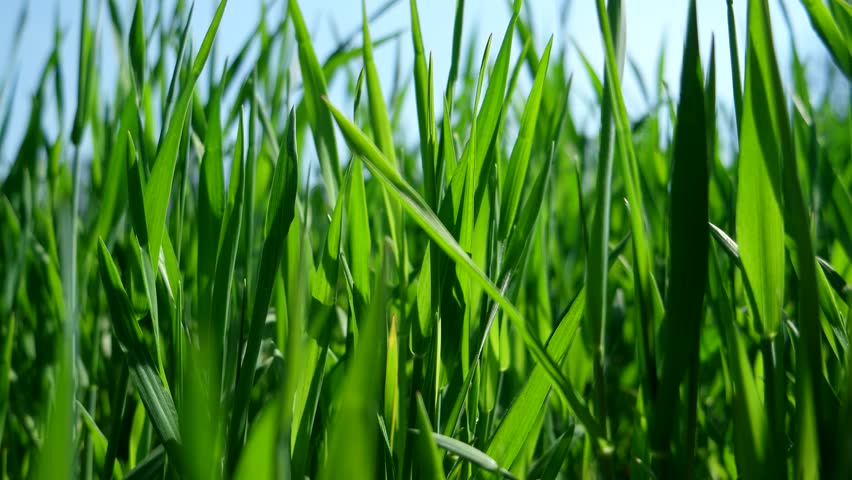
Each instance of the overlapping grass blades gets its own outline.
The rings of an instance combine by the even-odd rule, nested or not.
[[[477,32],[468,1],[458,0],[441,20],[454,26],[451,50],[433,52],[425,2],[362,2],[362,17],[324,53],[325,24],[314,24],[303,1],[263,2],[248,35],[234,46],[222,42],[218,31],[237,10],[214,1],[205,36],[196,41],[192,2],[83,2],[79,34],[67,39],[58,15],[51,49],[32,85],[19,81],[32,59],[27,56],[0,72],[0,147],[16,144],[0,192],[0,477],[7,478],[492,478],[848,478],[852,465],[847,452],[852,422],[851,352],[852,212],[848,91],[851,12],[844,0],[807,1],[784,12],[786,28],[809,20],[825,49],[804,57],[792,34],[789,78],[771,31],[774,3],[749,0],[743,77],[732,1],[705,8],[727,9],[726,49],[731,61],[732,91],[717,91],[715,42],[703,43],[704,7],[689,1],[684,44],[658,53],[654,79],[643,77],[632,2],[595,1],[604,54],[595,58],[584,37],[566,42],[537,26],[541,5],[515,0],[484,8],[506,8],[508,22],[492,37]],[[681,59],[679,87],[668,88],[666,59]],[[12,108],[19,95],[32,95],[29,113]],[[396,61],[384,66],[380,50],[396,45]],[[8,48],[27,49],[19,25]],[[641,102],[626,104],[634,82]],[[566,1],[556,22],[572,18]],[[571,87],[577,69],[587,84]],[[65,41],[81,54],[68,60]]]

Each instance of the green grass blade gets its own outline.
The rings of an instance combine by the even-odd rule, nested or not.
[[[829,52],[836,65],[841,69],[848,79],[852,79],[852,39],[848,38],[844,38],[843,34],[834,19],[831,12],[822,0],[801,0],[813,28]]]
[[[418,464],[422,474],[422,478],[429,480],[441,480],[445,478],[442,462],[442,458],[438,451],[433,435],[431,424],[422,398],[418,392],[417,397],[417,428],[419,432],[423,432],[423,434],[418,436],[418,440],[417,444],[419,460]]]
[[[476,448],[470,445],[450,437],[433,432],[432,437],[437,446],[454,454],[489,472],[497,474],[502,477],[511,479],[515,478],[509,471],[504,468],[494,459],[487,454]],[[425,435],[425,432],[417,431],[417,435]]]
[[[11,362],[15,336],[16,320],[13,314],[6,324],[3,333],[4,339],[2,351],[0,351],[0,379],[0,445],[2,445],[4,436],[5,426],[9,408],[11,372]]]
[[[198,278],[198,316],[202,326],[210,325],[211,316],[210,303],[217,260],[217,243],[209,240],[219,238],[225,209],[224,175],[222,160],[222,133],[220,115],[222,89],[224,82],[224,77],[214,90],[212,95],[208,117],[204,152],[199,179],[198,194]]]
[[[454,22],[451,60],[446,89],[447,94],[447,98],[453,99],[453,92],[456,80],[457,80],[460,60],[460,53],[463,27],[464,9],[465,0],[456,0],[456,7],[454,15]]]
[[[137,0],[136,2],[129,35],[129,43],[130,61],[138,91],[141,93],[142,86],[145,85],[146,53],[146,45],[143,10],[142,0]]]
[[[280,151],[275,170],[274,177],[264,224],[266,234],[260,259],[260,265],[255,284],[257,288],[252,295],[252,302],[249,312],[248,338],[241,373],[236,389],[228,437],[228,444],[230,456],[228,471],[233,471],[240,448],[237,440],[242,438],[249,397],[254,381],[255,371],[254,367],[259,353],[264,323],[272,292],[275,277],[280,263],[284,242],[294,217],[298,180],[298,160],[295,141],[295,115],[291,108],[286,130],[284,147]]]
[[[327,191],[327,202],[332,205],[336,202],[337,194],[342,177],[341,168],[337,157],[338,153],[331,116],[323,105],[322,99],[327,93],[326,79],[320,66],[299,6],[297,0],[289,0],[289,6],[288,11],[293,22],[296,39],[298,43],[298,55],[303,77],[303,85],[307,118],[312,130],[314,142],[320,161],[324,183]]]
[[[363,169],[360,159],[356,157],[352,159],[353,163],[348,193],[347,218],[349,242],[350,267],[352,272],[355,287],[365,304],[370,304],[370,266],[371,238],[368,209],[363,174]]]
[[[390,246],[384,247],[385,255],[374,289],[373,302],[370,306],[354,350],[347,352],[347,361],[336,413],[329,428],[329,459],[320,468],[319,476],[320,480],[341,478],[368,479],[374,477],[376,469],[376,451],[379,431],[377,419],[381,411],[379,401],[384,372],[382,362],[388,347],[385,336],[388,318],[386,282],[394,276],[392,270],[393,262]],[[345,455],[353,461],[345,463],[333,460]]]
[[[276,457],[278,446],[278,423],[280,412],[280,405],[274,402],[269,404],[259,413],[251,429],[233,478],[243,480],[276,478]]]
[[[546,47],[537,68],[535,79],[527,101],[521,121],[519,134],[512,151],[508,166],[507,179],[509,183],[503,191],[501,203],[503,210],[501,217],[500,237],[506,239],[511,228],[515,226],[515,217],[519,208],[522,190],[525,182],[533,145],[533,141],[542,97],[552,44],[552,37]]]
[[[680,93],[675,131],[669,224],[669,286],[667,294],[666,315],[662,328],[665,348],[660,381],[652,418],[652,450],[662,457],[658,472],[665,474],[666,458],[670,458],[670,444],[674,430],[680,386],[690,365],[697,365],[700,329],[703,318],[703,302],[707,277],[709,234],[708,230],[710,142],[708,131],[703,77],[699,49],[696,4],[694,0],[690,2],[688,24],[683,56]],[[683,458],[676,463],[689,466],[695,459]]]
[[[597,202],[593,219],[591,235],[588,239],[587,266],[587,295],[588,301],[586,314],[593,340],[595,377],[595,408],[599,421],[606,422],[607,415],[606,402],[606,388],[603,365],[606,357],[605,344],[602,340],[606,328],[608,271],[607,252],[609,244],[612,190],[612,183],[615,125],[613,113],[615,109],[615,100],[609,87],[610,77],[605,76],[606,88],[603,94],[603,103],[601,109],[601,132],[599,137],[598,164],[596,184]],[[620,74],[623,69],[626,32],[623,27],[624,8],[620,1],[611,1],[608,6],[608,14],[615,25],[617,65]],[[653,377],[657,373],[652,371]]]
[[[368,25],[365,0],[362,0],[362,34],[364,39],[363,58],[368,95],[371,124],[377,145],[393,167],[398,170],[399,166],[396,158],[391,127],[375,63],[373,59],[373,49]]]
[[[432,208],[436,208],[437,204],[438,189],[436,185],[435,153],[436,143],[434,128],[434,110],[433,97],[430,93],[431,89],[431,77],[425,60],[423,43],[416,0],[410,0],[412,42],[414,51],[414,68],[415,94],[420,142],[421,166],[423,172],[425,199]]]
[[[350,183],[352,170],[350,169],[344,179],[341,195],[339,195],[335,204],[330,224],[327,232],[325,244],[319,266],[311,279],[311,290],[312,296],[325,305],[332,306],[336,303],[340,264],[339,257],[341,245],[344,203],[346,199],[346,192]]]
[[[749,2],[749,48],[747,52],[745,89],[739,160],[737,210],[737,240],[741,260],[755,295],[755,314],[761,332],[769,339],[778,333],[781,320],[781,310],[784,292],[784,219],[782,214],[781,153],[780,129],[785,119],[763,92],[772,91],[767,63],[774,60],[774,52],[769,41],[764,0]],[[756,217],[754,211],[762,212]]]
[[[184,86],[170,118],[167,129],[145,189],[145,208],[149,237],[149,243],[152,261],[157,260],[163,242],[165,223],[175,170],[178,158],[178,151],[195,84],[207,59],[210,47],[223,15],[227,0],[221,0],[193,65],[192,75],[189,80],[189,84]]]
[[[738,131],[742,129],[742,118],[743,102],[742,77],[740,71],[738,42],[736,30],[736,25],[734,13],[733,0],[727,0],[727,21],[728,31],[729,49],[732,77],[732,85],[736,119]]]
[[[629,122],[623,99],[621,84],[614,44],[615,39],[603,0],[597,0],[597,12],[604,44],[606,65],[605,72],[605,86],[612,100],[616,132],[617,157],[619,158],[629,205],[635,270],[634,283],[639,311],[640,329],[645,354],[646,374],[649,378],[649,392],[652,397],[656,389],[656,367],[653,341],[656,321],[660,316],[656,304],[658,290],[651,271],[652,247],[646,236],[642,192],[640,188],[640,175]],[[623,13],[619,16],[622,23],[617,32],[625,30]]]

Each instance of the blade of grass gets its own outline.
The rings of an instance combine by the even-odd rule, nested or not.
[[[320,66],[299,6],[297,0],[289,0],[289,6],[288,11],[293,23],[296,39],[298,43],[298,55],[303,77],[303,88],[305,92],[305,103],[307,118],[311,127],[315,146],[319,157],[324,183],[327,193],[327,202],[332,205],[336,202],[337,194],[342,177],[341,169],[338,160],[338,154],[331,116],[324,107],[322,99],[327,93],[326,79]]]
[[[170,118],[162,145],[157,154],[144,194],[145,202],[146,222],[148,226],[149,242],[152,261],[157,262],[163,241],[166,217],[178,155],[178,150],[195,84],[206,62],[212,42],[220,24],[227,0],[221,0],[194,61],[189,84],[184,86]],[[156,263],[152,264],[156,269]]]
[[[603,94],[603,102],[601,110],[601,127],[596,184],[597,201],[592,224],[591,235],[588,239],[587,278],[587,304],[586,317],[592,334],[594,353],[594,403],[597,417],[605,426],[608,422],[606,405],[607,401],[604,366],[606,356],[604,338],[608,308],[607,301],[608,269],[607,253],[609,243],[612,188],[613,151],[615,128],[613,113],[615,109],[615,103],[610,86],[610,76],[605,75],[606,88]],[[623,71],[626,32],[624,26],[624,9],[620,0],[609,1],[607,13],[615,27],[614,32],[619,75]],[[656,370],[650,370],[649,376],[656,376]]]
[[[670,444],[674,430],[680,386],[689,368],[697,368],[697,358],[703,313],[703,302],[707,277],[709,234],[708,230],[710,142],[708,131],[703,77],[700,56],[696,4],[694,0],[689,3],[688,23],[683,55],[680,92],[674,138],[669,221],[669,235],[670,255],[666,315],[662,327],[665,352],[662,361],[661,378],[652,417],[651,436],[652,450],[660,461],[656,468],[659,475],[666,475],[667,470],[676,465],[687,467],[694,462],[693,458],[672,459]],[[676,476],[686,476],[685,471]],[[694,440],[687,438],[690,445]]]
[[[227,471],[233,471],[241,449],[239,441],[243,436],[249,397],[254,381],[255,371],[254,367],[259,353],[263,326],[270,300],[275,276],[279,266],[285,239],[290,228],[294,215],[298,181],[298,159],[295,142],[295,115],[291,108],[287,124],[284,147],[280,151],[276,167],[264,225],[265,238],[255,285],[257,289],[252,293],[252,301],[248,317],[250,319],[247,344],[245,349],[243,374],[239,376],[228,434],[228,448],[229,456]]]

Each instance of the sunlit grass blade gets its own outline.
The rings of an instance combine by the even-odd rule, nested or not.
[[[610,88],[611,76],[605,75],[606,90],[598,94],[603,102],[601,109],[601,129],[599,137],[598,164],[596,182],[596,205],[590,235],[587,240],[587,302],[586,317],[592,335],[595,384],[595,411],[599,421],[607,422],[606,391],[604,364],[606,356],[605,345],[602,339],[605,331],[608,307],[607,302],[608,271],[607,252],[609,244],[615,133],[615,99]],[[616,0],[609,3],[607,12],[614,26],[615,43],[618,73],[623,70],[625,51],[624,7],[620,0]],[[656,376],[656,370],[651,370],[646,376]],[[580,219],[583,223],[585,231],[585,219]],[[597,78],[592,76],[593,82]]]
[[[423,432],[423,434],[418,436],[417,446],[422,468],[423,468],[422,478],[429,480],[441,480],[445,478],[442,462],[442,458],[438,451],[434,438],[430,420],[426,412],[426,408],[419,393],[417,395],[417,428],[419,432]]]
[[[303,88],[305,92],[305,103],[307,119],[311,126],[315,146],[319,157],[324,183],[327,193],[327,202],[331,204],[335,203],[342,176],[331,116],[325,108],[321,98],[327,94],[326,79],[317,59],[312,42],[299,6],[297,0],[289,0],[289,6],[288,10],[293,23],[296,39],[298,43],[298,55],[303,77]]]
[[[552,37],[546,46],[539,64],[533,85],[528,98],[521,121],[519,134],[512,151],[508,166],[507,177],[508,184],[503,191],[501,203],[503,210],[501,217],[500,236],[505,239],[508,235],[510,230],[515,224],[515,219],[520,203],[522,189],[525,182],[531,155],[533,139],[539,114],[539,108],[542,97],[552,44]]]
[[[487,454],[470,445],[453,438],[449,437],[433,432],[431,435],[435,443],[441,448],[489,472],[496,474],[504,478],[514,479],[515,477],[495,460]],[[418,435],[424,435],[427,433],[420,431],[413,431]]]
[[[228,0],[221,0],[205,36],[198,55],[195,59],[189,84],[184,86],[169,120],[162,142],[145,189],[145,208],[149,237],[149,242],[152,261],[156,262],[162,245],[165,228],[165,223],[175,170],[178,159],[178,152],[195,84],[206,62],[210,47],[223,15]]]

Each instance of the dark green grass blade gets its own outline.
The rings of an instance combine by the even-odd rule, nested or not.
[[[2,350],[0,354],[0,385],[0,447],[3,443],[6,420],[9,410],[11,371],[11,362],[15,336],[16,320],[14,315],[11,315],[8,320],[3,329],[4,340]]]
[[[653,451],[662,458],[658,471],[665,476],[666,458],[670,458],[670,444],[675,425],[680,386],[699,348],[699,334],[703,316],[703,302],[707,276],[709,232],[708,227],[710,151],[708,133],[703,77],[699,49],[696,4],[694,0],[690,2],[687,32],[684,49],[680,93],[675,131],[669,223],[670,256],[669,261],[669,286],[667,294],[666,317],[662,325],[663,341],[665,346],[659,387],[652,417],[652,433],[651,444]],[[693,458],[682,458],[676,463],[686,465],[693,462]]]
[[[137,88],[140,93],[143,85],[145,85],[146,53],[146,41],[144,27],[144,20],[142,0],[137,0],[136,2],[129,35],[129,44],[130,60]]]
[[[760,7],[764,0],[750,1],[745,90],[738,171],[737,224],[737,239],[741,260],[755,295],[755,312],[760,330],[768,337],[774,336],[779,330],[784,289],[784,222],[782,206],[780,123],[787,121],[764,94],[772,88],[767,62],[774,61],[774,53],[767,41],[765,10]],[[762,212],[756,217],[754,211]]]

